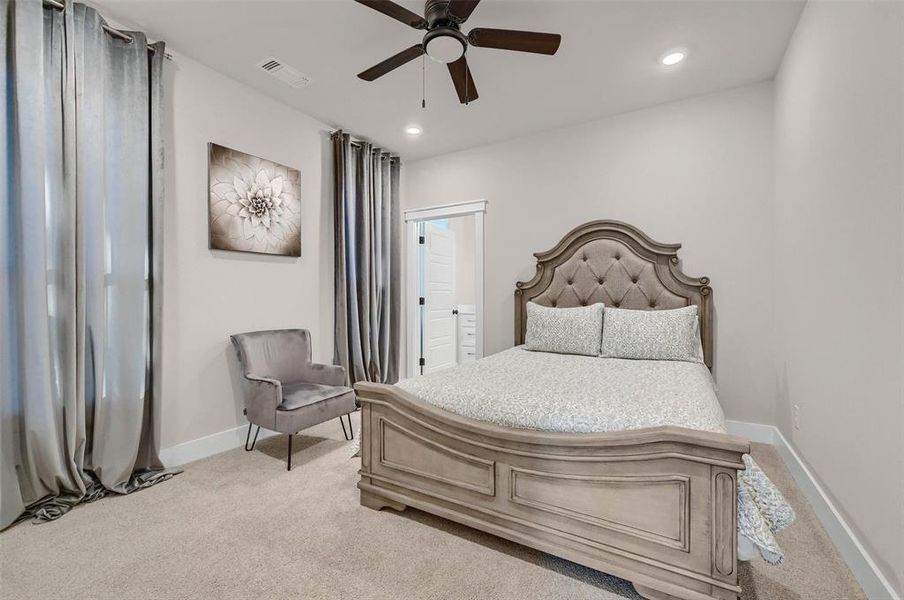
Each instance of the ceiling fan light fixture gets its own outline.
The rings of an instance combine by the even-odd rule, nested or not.
[[[459,59],[465,54],[466,48],[466,42],[464,36],[457,30],[450,28],[438,28],[428,33],[424,39],[424,49],[427,55],[433,60],[437,62],[446,64],[454,62]]]

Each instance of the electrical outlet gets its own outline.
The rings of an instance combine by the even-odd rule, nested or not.
[[[793,427],[795,430],[799,430],[801,425],[800,418],[800,409],[799,405],[793,405],[792,414]]]

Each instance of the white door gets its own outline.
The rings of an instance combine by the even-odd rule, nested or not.
[[[455,321],[453,313],[455,298],[455,233],[428,222],[424,224],[423,267],[423,277],[422,338],[423,360],[422,373],[429,373],[456,365]]]

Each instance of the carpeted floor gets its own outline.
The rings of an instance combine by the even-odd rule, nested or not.
[[[61,519],[44,525],[19,524],[0,535],[0,597],[13,599],[102,598],[285,598],[430,599],[509,598],[606,599],[639,598],[627,582],[414,510],[377,512],[358,506],[356,459],[349,460],[350,443],[344,441],[337,420],[316,427],[295,438],[294,471],[285,471],[286,436],[261,440],[253,453],[237,449],[189,465],[173,480],[129,496],[108,498],[77,508]],[[754,458],[786,494],[799,515],[796,523],[779,536],[788,558],[777,568],[760,561],[742,564],[743,599],[795,600],[800,599],[835,600],[865,598],[777,455],[767,446],[755,445]]]

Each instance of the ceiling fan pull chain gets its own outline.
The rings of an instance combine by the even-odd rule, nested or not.
[[[426,60],[426,55],[422,55],[422,109],[426,109],[426,72],[425,68]]]

